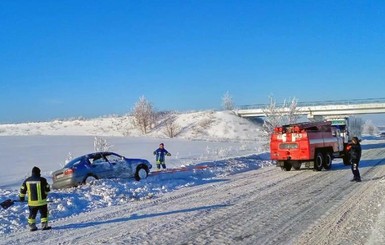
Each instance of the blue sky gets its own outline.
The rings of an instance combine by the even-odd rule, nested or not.
[[[35,1],[1,0],[0,8],[0,123],[50,120],[55,118],[86,117],[129,113],[140,96],[144,96],[159,110],[175,110],[182,111],[221,108],[222,97],[228,90],[236,105],[267,103],[272,95],[278,102],[294,97],[301,101],[378,98],[385,98],[385,1],[283,0],[250,0],[193,0],[107,1],[97,0]]]

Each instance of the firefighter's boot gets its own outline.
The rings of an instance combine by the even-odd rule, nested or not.
[[[30,223],[32,224],[29,224],[30,231],[35,231],[39,228],[37,228],[35,223]]]
[[[48,222],[42,222],[42,230],[47,230],[51,229],[51,226],[48,226]]]

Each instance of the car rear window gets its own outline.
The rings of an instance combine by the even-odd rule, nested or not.
[[[69,168],[73,167],[73,166],[78,164],[80,163],[82,158],[81,157],[77,157],[79,158],[76,158],[72,160],[65,165],[65,168]]]

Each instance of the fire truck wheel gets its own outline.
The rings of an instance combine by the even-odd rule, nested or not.
[[[295,170],[300,170],[301,166],[301,163],[293,163],[292,166]]]
[[[323,166],[324,158],[322,153],[320,152],[319,151],[316,155],[316,157],[314,161],[314,170],[317,171],[321,171]]]
[[[330,152],[326,152],[325,154],[323,166],[326,170],[330,170],[332,166],[332,156]]]
[[[290,171],[292,167],[293,166],[289,163],[287,162],[284,162],[284,167],[283,165],[282,170],[286,171]]]

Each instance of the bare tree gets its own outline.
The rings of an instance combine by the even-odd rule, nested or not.
[[[181,132],[181,128],[179,124],[176,123],[176,116],[174,115],[170,115],[164,122],[165,126],[164,131],[165,135],[171,138],[175,137],[175,136]]]
[[[349,118],[349,128],[350,138],[355,136],[356,137],[361,137],[364,124],[364,123],[363,119],[358,117],[352,116],[350,117]]]
[[[143,134],[147,134],[151,127],[155,122],[155,112],[151,103],[143,96],[141,96],[138,101],[135,105],[133,109],[132,115],[134,118],[134,124],[140,129]]]
[[[264,131],[270,135],[273,131],[276,126],[281,125],[282,125],[283,119],[282,120],[283,115],[281,111],[277,108],[276,103],[276,101],[270,96],[269,98],[270,102],[267,107],[263,109],[264,115],[265,113],[265,118],[263,126]]]
[[[298,102],[296,98],[292,98],[294,99],[290,99],[290,100],[288,103],[284,102],[284,104],[288,109],[287,116],[287,120],[288,124],[296,123],[298,120],[300,116],[298,106]]]
[[[228,91],[227,91],[222,98],[222,105],[224,110],[233,110],[234,108],[234,103],[232,98]]]
[[[113,146],[108,143],[106,139],[98,137],[95,137],[94,140],[94,151],[97,152],[103,151],[107,151],[111,150]]]
[[[67,157],[65,161],[65,164],[69,163],[73,158],[72,154],[73,153],[69,152]]]
[[[66,159],[65,158],[64,164],[62,163],[58,164],[62,167],[63,167],[73,159],[72,153],[70,152],[69,152]]]
[[[374,125],[374,124],[371,120],[367,120],[363,126],[363,131],[362,133],[370,135],[375,135],[379,133],[380,133],[380,131],[378,127]]]
[[[265,108],[263,110],[265,117],[264,123],[263,127],[265,132],[269,135],[272,133],[275,127],[282,125],[295,123],[298,120],[299,116],[297,105],[297,99],[295,98],[291,99],[289,103],[285,100],[284,103],[278,106],[274,98],[270,96],[270,101],[269,105]]]

